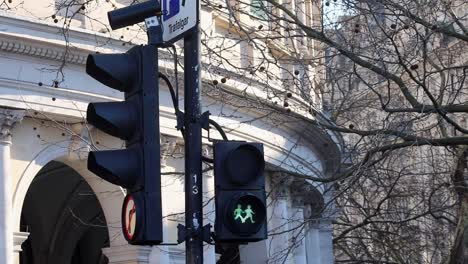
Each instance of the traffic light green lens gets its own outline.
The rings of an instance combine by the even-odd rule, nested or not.
[[[249,193],[245,193],[245,194],[238,196],[231,197],[232,200],[226,208],[225,215],[226,225],[230,231],[237,235],[244,236],[248,236],[257,233],[260,229],[265,223],[266,217],[266,207],[261,198],[261,194],[258,196]]]

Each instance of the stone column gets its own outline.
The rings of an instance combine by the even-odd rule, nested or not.
[[[330,264],[334,263],[333,244],[333,233],[331,221],[327,219],[323,219],[320,223],[319,227],[319,231],[320,247],[322,263],[328,264],[329,262]]]
[[[315,221],[311,221],[309,229],[308,228],[306,236],[307,258],[307,264],[330,264],[334,263],[333,246],[332,241],[333,235],[332,230],[331,221],[327,219],[318,219]]]
[[[271,209],[272,213],[271,216],[271,220],[269,223],[269,232],[274,235],[269,236],[267,244],[269,244],[269,260],[273,263],[290,263],[293,258],[290,249],[290,224],[291,220],[290,187],[292,182],[292,178],[284,174],[274,175],[275,178],[272,181],[272,191],[274,194]]]
[[[292,203],[292,211],[291,222],[292,220],[291,228],[293,229],[291,243],[294,248],[294,264],[307,264],[305,237],[306,224],[304,218],[304,202],[301,196],[296,197],[295,198],[293,194]]]
[[[267,248],[267,242],[265,241],[260,241],[258,242],[251,242],[245,245],[239,245],[240,261],[240,263],[257,263],[262,264],[269,263],[268,261]]]
[[[12,264],[14,260],[13,257],[14,250],[13,233],[12,204],[12,180],[10,164],[10,152],[12,129],[16,123],[21,121],[24,115],[24,110],[17,110],[3,109],[0,109],[0,263],[7,264]]]
[[[148,263],[151,264],[166,263],[170,263],[170,247],[168,246],[153,246],[150,254],[148,259]]]
[[[316,228],[309,228],[306,233],[306,239],[305,239],[307,251],[306,255],[307,259],[307,264],[322,264],[320,246],[320,239],[319,230]]]

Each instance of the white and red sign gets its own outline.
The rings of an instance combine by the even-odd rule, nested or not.
[[[122,210],[123,218],[122,216],[123,223],[122,223],[124,231],[124,234],[127,240],[132,241],[135,234],[137,226],[137,218],[136,205],[134,200],[132,196],[128,194],[125,198],[124,202],[123,211]]]

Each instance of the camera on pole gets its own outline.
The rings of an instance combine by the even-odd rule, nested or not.
[[[214,162],[215,186],[215,200],[216,212],[215,233],[217,242],[230,242],[235,243],[252,242],[267,239],[266,201],[264,172],[265,164],[263,150],[263,145],[260,143],[255,143],[236,141],[219,141],[214,143]]]
[[[145,2],[136,4],[115,10],[108,13],[108,18],[110,26],[113,30],[118,29],[136,24],[142,22],[147,18],[155,16],[162,16],[160,2],[156,0],[150,0]]]
[[[122,212],[122,227],[125,238],[132,244],[152,245],[161,243],[162,237],[161,193],[160,186],[161,177],[160,170],[159,113],[158,77],[157,52],[155,46],[137,46],[122,54],[92,54],[87,57],[86,72],[96,80],[114,89],[124,92],[125,98],[123,102],[103,102],[89,103],[87,111],[87,121],[94,126],[110,135],[125,140],[126,148],[118,150],[94,151],[90,152],[88,159],[88,169],[103,179],[117,185],[127,188],[128,193],[124,201]]]

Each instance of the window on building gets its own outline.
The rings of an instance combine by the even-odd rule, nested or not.
[[[280,34],[282,29],[281,22],[279,22],[276,18],[280,17],[280,10],[277,8],[272,6],[271,5],[269,9],[268,9],[271,15],[269,19],[268,18],[269,23],[269,27],[272,33]]]
[[[290,64],[284,63],[280,66],[281,68],[280,74],[284,89],[287,91],[294,93],[296,92],[294,83],[294,79],[292,71],[292,67]]]
[[[309,84],[309,80],[307,74],[307,66],[303,65],[295,65],[294,68],[294,72],[295,86],[301,97],[305,99],[310,99],[310,91],[311,85]]]
[[[312,25],[312,5],[310,0],[306,0],[305,3],[305,22],[308,27],[311,27]],[[312,49],[312,45],[313,43],[311,38],[307,38],[306,36],[306,44],[310,52]]]
[[[251,0],[250,12],[252,16],[262,19],[267,19],[267,5],[265,1],[263,0]]]

